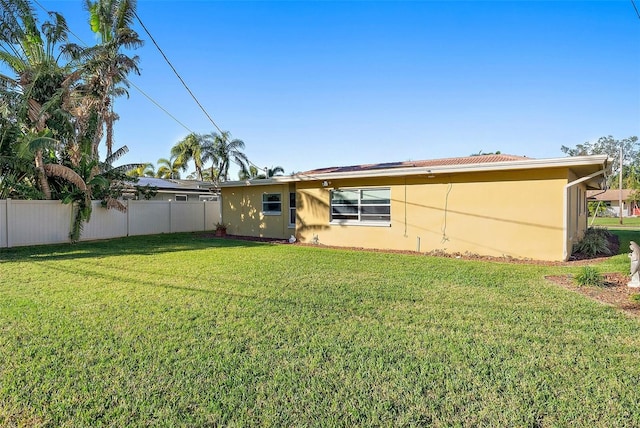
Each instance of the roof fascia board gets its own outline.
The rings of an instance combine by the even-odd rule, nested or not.
[[[400,176],[445,173],[476,172],[496,171],[566,167],[600,165],[607,164],[609,160],[606,155],[597,155],[595,156],[589,156],[571,157],[547,159],[529,159],[525,160],[459,165],[446,165],[427,167],[414,167],[374,170],[328,173],[323,173],[311,175],[297,175],[298,181],[308,181],[328,179],[351,178],[390,177]]]
[[[413,167],[357,171],[324,173],[310,175],[304,174],[296,174],[292,176],[278,177],[267,179],[239,181],[232,181],[221,183],[219,187],[262,186],[295,182],[337,179],[409,176],[436,174],[444,174],[472,172],[505,171],[511,170],[538,169],[564,167],[569,168],[579,166],[606,166],[610,164],[610,160],[607,155],[593,155],[586,156],[540,159],[534,159],[458,165],[445,165],[426,167]]]

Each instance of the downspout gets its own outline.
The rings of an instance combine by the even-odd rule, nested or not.
[[[569,189],[574,186],[581,183],[589,180],[600,175],[604,175],[607,169],[603,169],[589,175],[573,181],[568,183],[564,187],[563,202],[563,261],[567,261],[569,255],[567,251],[568,235],[568,199]]]

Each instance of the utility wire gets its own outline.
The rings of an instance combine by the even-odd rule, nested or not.
[[[637,15],[640,20],[640,13],[638,9],[635,4],[634,0],[630,0]]]
[[[134,9],[133,13],[144,30],[158,50],[172,70],[196,103],[214,126],[221,134],[224,138],[224,134],[221,129],[215,122],[193,93],[167,57],[156,41],[147,28],[138,16],[136,11]]]
[[[170,67],[176,76],[202,111],[213,125],[219,132],[221,136],[224,140],[227,140],[227,134],[219,127],[194,94],[168,58],[142,21],[135,10],[132,12],[142,27],[164,59],[165,61]],[[260,170],[265,170],[265,176],[268,175],[268,167],[260,167],[247,158],[247,162],[252,166]]]
[[[196,133],[186,125],[179,120],[152,98],[139,87],[129,80],[125,78],[124,80],[133,87],[144,96],[157,107],[170,117],[181,126],[190,133]]]
[[[209,114],[202,105],[182,78],[160,47],[140,18],[135,10],[132,12],[144,30],[163,57],[174,73],[199,107],[213,125],[220,133],[223,138],[227,139],[226,135]],[[190,133],[196,133],[179,120],[157,102],[140,88],[128,79],[124,77],[124,81],[133,87],[157,107],[170,117],[177,123]],[[259,170],[265,170],[265,175],[267,175],[267,167],[260,167],[247,158],[247,162]],[[80,37],[68,28],[67,31],[83,44],[85,47],[88,46]],[[49,14],[53,13],[48,10],[37,0],[33,0],[42,10]]]
[[[171,118],[177,123],[190,133],[195,133],[188,126],[183,123],[162,106],[149,95],[138,86],[134,84],[130,79],[124,78],[123,80],[129,85],[133,87],[152,103]],[[83,46],[87,47],[88,45],[85,41],[72,31],[71,29],[67,28],[67,32],[76,38]],[[33,0],[42,10],[49,14],[53,13],[48,10],[37,0]]]

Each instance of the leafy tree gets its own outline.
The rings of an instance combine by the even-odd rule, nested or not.
[[[501,154],[501,151],[489,152],[484,152],[481,150],[477,153],[473,153],[469,156],[476,156],[493,155],[497,155]]]
[[[12,71],[13,77],[0,75],[0,197],[55,199],[74,204],[75,210],[73,240],[77,239],[83,223],[90,218],[92,197],[101,198],[107,207],[122,208],[122,204],[117,200],[118,189],[126,171],[140,165],[128,165],[114,168],[111,163],[127,151],[126,146],[112,153],[112,125],[117,116],[113,111],[113,97],[127,92],[118,84],[125,83],[126,74],[136,70],[136,60],[119,53],[121,49],[138,47],[140,42],[129,27],[135,3],[129,1],[103,0],[86,3],[92,14],[92,25],[96,24],[102,40],[96,47],[82,48],[67,41],[67,25],[61,14],[49,13],[50,19],[39,26],[30,0],[0,0],[0,61]],[[100,163],[97,147],[103,136],[103,124],[106,130],[107,157]]]
[[[58,174],[61,173],[68,177],[71,173],[60,168],[46,168],[45,164],[56,157],[64,147],[65,139],[73,137],[73,127],[64,108],[65,100],[70,99],[70,94],[77,76],[70,64],[59,64],[57,52],[64,49],[63,45],[67,38],[67,27],[63,16],[54,13],[50,14],[51,20],[38,27],[34,10],[27,0],[0,0],[3,22],[0,38],[0,60],[16,75],[15,79],[3,75],[4,88],[1,94],[5,120],[16,125],[11,128],[11,134],[3,133],[3,152],[17,152],[20,157],[31,155],[34,163],[35,180],[31,181],[46,199],[52,199],[52,191],[49,184],[49,176],[64,177]],[[11,167],[10,162],[4,162],[3,169],[8,171]],[[15,175],[16,171],[11,171],[8,175]]]
[[[612,174],[608,179],[608,187],[615,188],[619,187],[620,161],[620,149],[622,146],[623,156],[622,162],[624,166],[622,173],[624,177],[628,175],[628,167],[640,167],[640,149],[637,136],[632,136],[621,140],[617,140],[610,136],[600,137],[596,142],[587,142],[579,144],[572,148],[563,145],[560,150],[570,156],[578,156],[604,154],[612,159]]]

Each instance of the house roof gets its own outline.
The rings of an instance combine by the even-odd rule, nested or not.
[[[619,189],[609,189],[605,191],[599,190],[587,190],[587,198],[592,200],[599,201],[620,201],[620,196],[622,193],[622,200],[626,201],[630,197],[634,190],[630,189],[622,189],[622,191]]]
[[[505,154],[492,154],[490,155],[479,155],[464,157],[445,158],[441,159],[411,161],[393,162],[348,166],[323,168],[304,172],[299,174],[310,175],[345,172],[366,171],[399,168],[424,167],[449,166],[477,164],[526,160],[530,158]]]
[[[212,183],[204,182],[193,180],[188,180],[166,179],[150,177],[139,177],[138,182],[134,185],[141,186],[149,186],[156,187],[159,191],[163,191],[195,193],[209,193]]]
[[[393,162],[339,167],[323,168],[299,173],[289,176],[281,176],[268,179],[226,182],[220,184],[220,187],[234,187],[252,185],[266,185],[279,183],[354,178],[389,177],[448,174],[454,173],[500,171],[569,167],[579,177],[585,177],[608,168],[610,163],[607,155],[599,155],[538,159],[504,154],[506,155],[484,155],[416,161]],[[599,188],[594,177],[590,185],[594,188]]]

